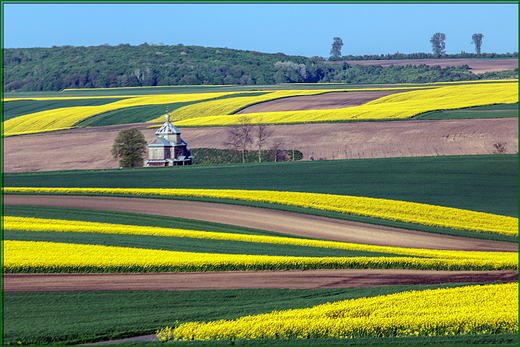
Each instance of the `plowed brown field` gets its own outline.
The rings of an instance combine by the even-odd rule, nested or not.
[[[270,141],[282,140],[286,149],[294,148],[302,152],[304,161],[312,156],[316,159],[347,159],[426,156],[492,154],[495,150],[494,143],[506,143],[506,153],[518,153],[518,118],[495,118],[493,119],[476,119],[412,121],[338,123],[285,125],[273,126],[274,133]],[[155,129],[145,129],[149,124],[130,124],[97,128],[76,129],[43,134],[39,134],[11,137],[3,139],[2,172],[17,172],[117,168],[119,163],[111,157],[110,150],[119,130],[134,127],[141,128],[147,142],[153,141]],[[210,128],[180,128],[182,139],[188,143],[188,148],[227,148],[223,143],[227,136],[227,127],[212,127]]]
[[[352,92],[335,92],[318,95],[291,97],[264,102],[250,106],[236,113],[243,114],[259,112],[292,111],[334,109],[358,106],[370,101],[389,95],[405,92],[404,90],[393,90],[391,91],[374,91]]]
[[[457,66],[468,65],[471,72],[478,74],[487,72],[491,72],[507,70],[513,70],[518,68],[518,59],[417,59],[415,60],[378,60],[356,61],[347,61],[348,64],[353,65],[380,65],[384,67],[387,67],[391,65],[398,66],[412,65],[417,66],[423,64],[430,66],[434,66],[438,65],[443,68],[450,66]],[[334,62],[339,63],[343,64],[343,62]]]

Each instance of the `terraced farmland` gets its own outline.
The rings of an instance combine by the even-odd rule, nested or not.
[[[92,127],[4,137],[3,188],[3,344],[77,344],[137,337],[139,344],[418,344],[516,344],[518,340],[517,294],[518,272],[518,143],[517,92],[507,97],[507,84],[494,83],[505,99],[481,102],[501,105],[447,111],[445,107],[421,118],[393,121],[270,125],[277,133],[272,138],[282,138],[309,157],[346,160],[333,160],[219,165],[118,170],[108,154],[117,130],[125,127],[123,111],[88,118]],[[334,99],[342,110],[364,106],[369,98],[376,104],[407,102],[407,95],[441,91],[429,85],[416,90],[357,91],[345,99],[350,92],[326,90],[278,93],[292,97],[275,100],[256,90],[247,95],[213,88],[174,110],[174,104],[183,100],[179,95],[157,98],[149,110],[169,105],[172,115],[190,115],[192,109],[206,110],[205,119],[217,108],[233,119],[232,109],[248,116],[247,97],[259,101],[249,109],[266,117],[283,105],[292,109],[334,108]],[[220,146],[216,139],[224,137],[226,127],[196,128],[180,127],[183,138],[191,148]],[[25,116],[23,106],[33,111],[34,100],[10,111],[9,122]],[[419,306],[412,310],[421,313],[424,320],[404,321],[412,302]],[[136,123],[150,142],[154,132],[149,123]],[[493,154],[495,143],[507,143],[504,154]],[[134,104],[139,96],[128,96],[113,103]],[[74,108],[107,106],[81,104],[93,99],[82,98]],[[321,324],[300,326],[305,317]],[[422,313],[421,302],[437,302]],[[383,99],[361,94],[387,93]],[[127,119],[139,122],[139,111]],[[476,83],[463,87],[476,91]]]

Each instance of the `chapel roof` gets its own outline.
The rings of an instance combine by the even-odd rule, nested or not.
[[[169,122],[169,115],[167,112],[165,115],[165,122],[155,133],[156,135],[175,134],[180,134],[180,131],[173,125]]]
[[[150,147],[172,147],[172,144],[162,137],[157,137],[147,146]]]

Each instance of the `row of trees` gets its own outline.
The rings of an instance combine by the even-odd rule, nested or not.
[[[344,72],[351,66],[339,65],[319,57],[288,56],[282,53],[271,54],[220,48],[210,48],[178,45],[172,46],[143,44],[138,46],[123,45],[113,46],[106,45],[90,47],[78,47],[68,46],[47,48],[3,49],[3,88],[4,92],[17,91],[58,91],[69,88],[96,88],[174,85],[229,85],[233,84],[252,85],[263,85],[281,83],[310,83],[336,81],[347,83],[371,83],[375,80],[385,83],[416,81],[417,70],[411,67],[378,69],[373,67],[355,67],[347,77]],[[458,80],[461,78],[474,79],[480,78],[470,73],[460,74],[446,70],[440,75],[437,68],[421,66],[422,79],[428,82],[435,82],[438,77],[443,81]],[[329,59],[337,60],[421,59],[435,57],[430,53],[401,54],[397,53],[393,55],[369,56],[346,56]],[[339,54],[343,42],[338,38],[333,54]],[[378,76],[369,76],[377,70]],[[466,52],[461,58],[468,58]],[[518,57],[517,52],[510,57]]]
[[[446,48],[445,44],[446,36],[444,33],[435,33],[430,40],[432,46],[432,50],[436,57],[442,57],[446,56],[445,48]],[[334,37],[331,50],[330,55],[333,60],[336,60],[341,57],[341,49],[344,44],[340,37]],[[481,55],[481,50],[483,34],[479,33],[479,34],[472,34],[472,41],[471,43],[475,45],[475,50],[477,55]],[[402,59],[407,59],[406,57]]]
[[[238,119],[238,124],[229,126],[227,132],[227,137],[223,143],[228,149],[240,152],[242,156],[242,162],[246,163],[246,152],[254,145],[258,151],[258,162],[262,162],[262,151],[265,147],[268,140],[272,137],[274,130],[266,125],[264,124],[251,125],[251,117],[243,116]],[[271,142],[270,150],[274,152],[274,161],[277,162],[282,154],[283,139],[279,138]]]
[[[445,49],[445,45],[446,35],[443,33],[437,33],[432,36],[430,42],[432,46],[433,53],[438,54],[436,55],[442,56],[446,55]],[[475,45],[475,50],[477,55],[481,55],[481,48],[482,44],[483,34],[479,33],[479,34],[476,33],[472,35],[472,41],[471,43]]]

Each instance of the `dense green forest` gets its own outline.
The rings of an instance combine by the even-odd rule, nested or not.
[[[283,83],[420,83],[517,77],[518,70],[474,75],[467,65],[456,67],[446,67],[419,65],[381,67],[376,60],[439,58],[436,54],[427,53],[375,55],[332,57],[328,61],[321,57],[288,56],[282,53],[273,54],[222,48],[214,48],[195,46],[151,44],[145,43],[138,46],[123,44],[116,46],[105,45],[85,47],[66,46],[47,48],[16,48],[2,49],[3,77],[3,91],[59,91],[69,88],[95,88],[182,85],[229,85],[233,84],[248,85],[263,85]],[[442,59],[459,58],[518,58],[518,53],[497,54],[491,53],[477,54],[463,53],[446,56]],[[374,60],[374,65],[367,66],[331,63],[338,60]]]

